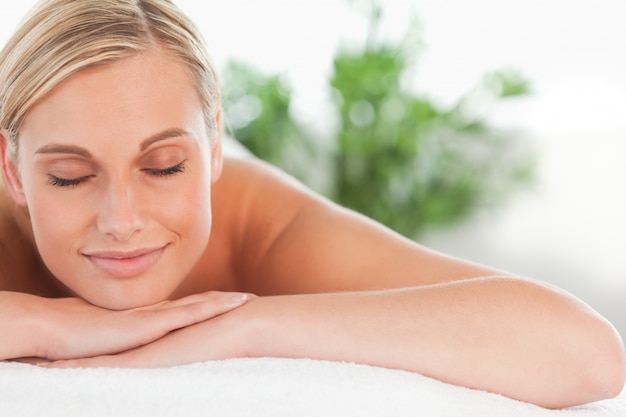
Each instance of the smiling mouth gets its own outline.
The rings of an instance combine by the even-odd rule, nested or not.
[[[106,274],[118,278],[129,278],[138,276],[146,272],[154,266],[161,258],[167,247],[166,245],[156,249],[146,249],[138,251],[128,252],[98,252],[84,255],[94,266]]]

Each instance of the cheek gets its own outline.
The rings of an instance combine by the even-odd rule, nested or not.
[[[162,205],[160,210],[167,224],[164,225],[177,233],[182,240],[194,245],[198,245],[200,250],[204,250],[208,241],[212,224],[210,183],[201,178],[180,189],[168,199],[166,203]]]
[[[52,199],[39,198],[30,200],[28,204],[34,236],[41,258],[51,272],[58,277],[64,277],[69,275],[71,255],[76,251],[85,235],[85,220],[89,211],[85,205],[77,201],[70,204]]]

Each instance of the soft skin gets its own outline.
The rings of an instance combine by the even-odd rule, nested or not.
[[[60,85],[32,109],[20,130],[19,177],[10,182],[16,202],[28,208],[35,240],[40,254],[49,270],[74,293],[92,303],[106,308],[123,309],[152,304],[167,299],[197,262],[207,245],[211,227],[210,191],[222,168],[219,141],[211,153],[209,138],[198,97],[182,66],[175,61],[154,53],[148,56],[140,54],[119,65],[82,71]],[[182,163],[181,171],[165,176],[158,171],[174,167]],[[63,181],[81,179],[78,185],[58,186]]]
[[[253,158],[226,158],[222,161],[219,130],[214,137],[206,128],[199,101],[185,72],[174,58],[158,49],[76,74],[61,84],[29,113],[19,135],[19,160],[8,157],[5,137],[0,138],[4,174],[10,194],[21,210],[2,201],[3,213],[15,220],[2,227],[21,236],[27,247],[16,258],[0,257],[8,272],[0,276],[1,333],[13,335],[0,349],[1,359],[35,355],[55,366],[167,366],[214,359],[253,356],[303,357],[357,362],[418,372],[447,382],[487,390],[548,407],[563,407],[614,396],[624,387],[624,345],[611,325],[580,300],[555,288],[431,251],[356,213],[346,210],[311,192],[284,173]],[[139,336],[131,329],[147,329]],[[40,255],[43,261],[28,267]],[[184,161],[185,169],[173,169]]]

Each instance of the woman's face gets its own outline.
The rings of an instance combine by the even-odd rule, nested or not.
[[[52,273],[72,291],[93,304],[112,309],[122,309],[151,304],[167,299],[186,277],[206,248],[211,228],[210,190],[222,170],[219,137],[212,151],[199,97],[184,67],[168,54],[155,49],[117,62],[76,73],[58,86],[29,112],[19,133],[18,177],[13,185],[13,192],[17,202],[28,207],[37,246],[44,261]]]

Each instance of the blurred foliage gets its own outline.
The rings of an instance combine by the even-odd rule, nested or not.
[[[225,125],[231,135],[241,143],[256,156],[281,168],[301,179],[307,178],[306,167],[295,155],[301,154],[312,155],[316,153],[306,131],[290,114],[292,87],[280,76],[263,74],[253,66],[239,61],[229,61],[222,75],[224,95],[223,102]]]
[[[305,180],[320,168],[302,161],[318,160],[323,155],[321,163],[331,168],[329,184],[320,191],[335,201],[375,219],[411,238],[415,238],[428,227],[449,224],[466,218],[479,208],[501,204],[512,193],[530,182],[534,169],[534,156],[513,132],[500,132],[487,125],[485,110],[503,99],[528,94],[529,83],[518,71],[502,70],[487,74],[476,87],[448,108],[441,108],[433,100],[413,92],[407,87],[421,43],[412,31],[399,43],[380,42],[378,35],[382,9],[378,3],[369,2],[366,13],[370,24],[369,36],[362,49],[343,48],[335,54],[332,76],[329,83],[339,122],[330,151],[320,148],[329,139],[313,137],[311,132],[295,120],[290,111],[291,88],[279,76],[262,74],[251,66],[232,61],[224,71],[225,99],[225,118],[232,134],[256,155]]]
[[[256,155],[272,163],[280,164],[280,159],[286,145],[297,136],[299,127],[292,118],[289,111],[291,100],[292,90],[281,77],[276,75],[268,76],[262,74],[249,65],[235,61],[229,62],[224,72],[223,84],[227,86],[223,104],[225,109],[227,126],[235,132],[237,139]]]

